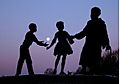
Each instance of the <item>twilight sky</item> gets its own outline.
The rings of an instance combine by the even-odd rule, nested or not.
[[[19,55],[19,47],[22,43],[23,42],[25,33],[28,31],[28,27],[29,23],[33,22],[37,24],[38,30],[35,34],[38,39],[46,41],[46,37],[50,37],[50,41],[47,43],[51,43],[51,41],[54,35],[57,30],[55,26],[56,22],[60,20],[64,21],[65,25],[65,30],[69,32],[71,35],[75,34],[79,32],[83,29],[87,22],[90,18],[90,11],[92,7],[96,6],[101,8],[102,13],[100,17],[106,22],[109,37],[112,48],[114,50],[119,48],[118,43],[118,39],[119,33],[118,28],[118,7],[118,0],[0,0],[0,51],[0,76],[7,75],[14,75],[16,70],[17,62]],[[30,51],[33,63],[33,66],[35,74],[45,73],[43,72],[48,68],[53,68],[54,66],[55,57],[53,55],[53,50],[55,46],[48,50],[45,49],[47,48],[37,46],[34,42],[30,48]],[[78,67],[79,60],[81,51],[84,44],[85,39],[81,39],[83,40],[75,40],[75,42],[72,46],[74,53],[71,55],[67,57],[65,69],[66,73],[69,69],[69,71],[75,71]],[[25,63],[22,70],[22,74],[28,74],[27,71],[26,65]],[[60,65],[62,64],[59,64],[58,68],[58,72],[59,74]]]

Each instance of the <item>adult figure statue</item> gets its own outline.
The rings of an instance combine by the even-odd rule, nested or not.
[[[90,70],[90,73],[98,73],[99,69],[100,69],[100,65],[101,55],[102,49],[111,50],[111,47],[109,43],[109,39],[108,36],[105,22],[100,18],[99,17],[101,13],[101,12],[100,8],[96,7],[93,7],[91,10],[91,16],[90,14],[91,20],[88,21],[87,24],[82,31],[72,36],[74,38],[75,38],[79,40],[85,37],[86,37],[86,40],[83,48],[81,54],[80,58],[79,65],[82,65],[82,69],[81,73],[85,73],[86,72],[86,68],[87,66]]]

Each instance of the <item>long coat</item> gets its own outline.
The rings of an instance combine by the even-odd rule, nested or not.
[[[96,64],[96,66],[99,62],[100,64],[101,54],[101,50],[102,46],[104,49],[108,44],[109,46],[109,41],[107,31],[105,22],[100,18],[96,20],[89,20],[87,23],[87,24],[83,30],[84,31],[82,31],[74,36],[78,39],[83,39],[81,38],[86,37],[86,40],[84,46],[82,50],[80,59],[79,64],[82,65],[88,66],[92,66]]]

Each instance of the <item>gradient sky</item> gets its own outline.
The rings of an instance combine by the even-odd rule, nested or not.
[[[16,70],[17,62],[17,61],[19,57],[19,47],[22,43],[23,42],[25,33],[28,31],[28,27],[29,23],[33,22],[37,24],[38,28],[38,30],[35,34],[38,39],[46,41],[46,37],[50,37],[51,38],[49,42],[47,43],[50,43],[54,35],[57,30],[55,26],[56,22],[60,20],[64,21],[65,23],[65,30],[69,32],[71,35],[75,34],[79,32],[83,29],[87,22],[90,18],[90,9],[95,6],[100,7],[102,11],[102,13],[100,17],[106,22],[108,33],[110,39],[110,43],[112,47],[114,50],[119,48],[118,43],[118,39],[119,33],[118,28],[118,3],[119,5],[118,0],[0,0],[0,76],[7,75],[14,75]],[[48,68],[53,68],[54,66],[55,57],[53,55],[53,50],[55,46],[53,46],[50,50],[46,50],[46,48],[37,46],[34,42],[33,44],[30,48],[31,55],[33,63],[34,71],[37,74],[44,73],[44,71]],[[67,57],[65,69],[66,73],[69,69],[69,71],[76,71],[76,68],[77,70],[81,51],[84,44],[85,39],[81,39],[83,40],[75,40],[75,42],[72,46],[74,53],[71,55]],[[22,74],[28,74],[27,71],[26,65],[25,63],[22,70]],[[58,69],[60,69],[60,65],[59,63]],[[59,72],[61,70],[58,70],[58,74]]]

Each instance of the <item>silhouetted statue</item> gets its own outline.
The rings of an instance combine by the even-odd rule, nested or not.
[[[58,55],[57,56],[55,63],[55,67],[53,73],[54,74],[58,73],[57,72],[57,68],[59,61],[62,55],[61,71],[60,74],[65,74],[64,69],[66,58],[66,56],[72,54],[73,52],[71,46],[69,45],[74,43],[74,42],[71,38],[69,34],[67,33],[69,32],[63,31],[64,27],[64,22],[60,21],[56,23],[56,27],[58,28],[58,32],[56,32],[56,33],[53,40],[52,41],[49,47],[46,48],[48,49],[53,46],[56,42],[57,38],[58,39],[58,43],[56,45],[54,49],[54,56]]]
[[[29,74],[30,75],[34,75],[33,67],[32,66],[32,62],[29,51],[29,48],[33,42],[37,43],[37,45],[41,46],[45,46],[45,47],[49,44],[44,43],[44,41],[38,41],[38,40],[34,34],[33,33],[37,31],[37,27],[36,24],[32,23],[29,25],[29,27],[30,31],[26,33],[24,42],[23,43],[20,47],[20,56],[18,62],[16,74],[16,76],[19,76],[21,73],[21,71],[24,61],[26,61],[27,66]]]
[[[86,67],[89,67],[90,68],[90,72],[93,73],[97,73],[100,65],[101,55],[101,48],[104,48],[102,49],[106,48],[106,50],[112,49],[111,48],[109,43],[109,39],[108,36],[105,22],[100,18],[99,17],[101,13],[101,10],[97,7],[93,7],[91,10],[91,20],[88,21],[87,24],[83,30],[77,34],[76,34],[71,37],[75,38],[79,40],[85,37],[86,37],[86,39],[81,55],[79,63],[79,65],[82,65],[83,69],[82,68],[82,73],[86,72]]]

